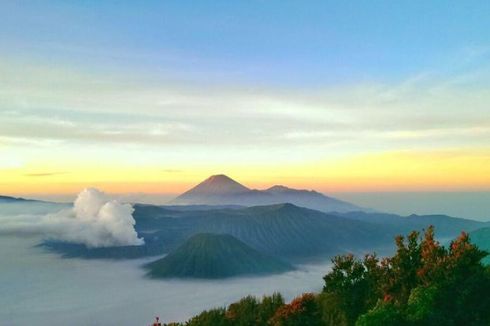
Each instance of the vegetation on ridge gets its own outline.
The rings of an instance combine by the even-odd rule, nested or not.
[[[252,297],[247,297],[225,308],[213,309],[202,313],[181,324],[175,323],[169,325],[203,326],[260,325],[286,326],[293,325],[346,325],[368,326],[373,325],[490,325],[490,267],[483,265],[481,261],[488,254],[471,243],[468,234],[463,233],[446,248],[438,243],[434,237],[434,230],[430,226],[422,238],[418,232],[411,232],[406,238],[401,236],[395,237],[396,251],[393,257],[379,258],[373,254],[360,259],[350,255],[337,256],[332,260],[334,265],[331,271],[324,277],[325,283],[323,291],[317,294],[306,293],[286,304],[279,294],[259,300]]]

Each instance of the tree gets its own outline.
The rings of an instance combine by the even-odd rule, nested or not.
[[[421,325],[433,324],[456,325],[490,325],[490,285],[489,268],[482,265],[482,260],[487,254],[471,243],[468,235],[464,232],[446,249],[435,240],[433,227],[429,227],[421,239],[418,232],[412,232],[405,238],[399,235],[395,240],[397,250],[394,256],[379,261],[374,255],[368,256],[362,261],[350,255],[336,257],[333,261],[334,266],[331,272],[325,276],[324,292],[334,298],[338,309],[345,314],[348,325],[359,324],[366,325],[403,323]]]
[[[348,326],[348,319],[346,314],[341,304],[340,296],[332,293],[326,293],[324,292],[318,295],[318,300],[320,315],[322,325],[333,326]]]
[[[323,292],[335,297],[340,307],[343,311],[348,325],[353,325],[359,315],[363,313],[375,305],[380,293],[379,282],[383,275],[378,258],[374,255],[366,255],[362,261],[349,254],[350,255],[338,256],[332,260],[333,264],[332,271],[324,277],[325,283]]]
[[[187,326],[231,326],[231,324],[225,317],[225,308],[218,308],[206,311],[205,311],[196,316],[192,318],[184,324]]]
[[[399,308],[393,303],[389,302],[385,302],[379,301],[377,305],[371,310],[367,313],[359,317],[355,325],[358,326],[377,326],[381,325],[386,326],[401,326],[406,325],[403,315]]]
[[[225,317],[230,321],[232,325],[241,326],[249,326],[257,325],[258,313],[258,308],[259,304],[257,299],[252,296],[247,296],[239,301],[230,305],[225,313]]]
[[[490,273],[488,268],[483,265],[481,261],[488,254],[471,243],[468,234],[463,232],[459,237],[450,244],[449,249],[441,263],[437,266],[443,270],[436,274],[444,276],[433,280],[432,284],[438,289],[433,302],[432,310],[444,316],[447,320],[447,325],[490,325]]]
[[[395,242],[397,249],[396,254],[392,257],[385,260],[382,266],[384,278],[381,287],[384,297],[388,301],[392,301],[401,304],[405,304],[408,300],[411,289],[417,286],[418,282],[417,272],[421,265],[420,248],[418,241],[419,233],[413,230],[407,237],[406,242],[404,237],[400,235],[395,238]]]
[[[306,293],[301,296],[296,298],[290,303],[283,306],[278,309],[269,323],[273,326],[317,326],[321,325],[321,321],[318,302],[315,295],[311,293]]]
[[[280,307],[284,306],[284,299],[280,293],[275,293],[271,296],[264,296],[258,308],[257,325],[268,325],[269,320],[273,317],[276,312]]]

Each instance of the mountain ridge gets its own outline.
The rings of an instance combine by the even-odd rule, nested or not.
[[[50,241],[45,241],[41,246],[59,253],[66,257],[103,258],[120,259],[162,255],[175,249],[191,236],[198,233],[228,233],[258,251],[290,262],[301,261],[307,262],[343,252],[362,252],[366,249],[383,248],[397,235],[416,230],[421,231],[431,225],[435,226],[440,238],[455,237],[463,230],[469,232],[489,225],[486,223],[443,216],[412,216],[404,217],[394,214],[370,213],[357,212],[341,214],[336,212],[330,214],[289,204],[283,204],[249,207],[223,207],[186,210],[184,205],[179,211],[162,206],[135,204],[133,216],[136,222],[135,228],[139,237],[145,238],[145,245],[108,248],[87,248],[81,245]]]
[[[355,205],[323,194],[314,190],[298,189],[290,188],[283,185],[275,185],[263,190],[251,189],[241,184],[229,177],[223,174],[218,174],[210,177],[178,196],[167,204],[172,205],[229,205],[252,206],[270,205],[284,203],[289,203],[306,208],[319,210],[325,212],[333,212],[370,211]]]
[[[32,201],[36,201],[34,200],[27,199],[20,197],[14,197],[10,196],[0,195],[0,202],[21,202]]]

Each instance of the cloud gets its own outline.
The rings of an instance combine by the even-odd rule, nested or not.
[[[104,146],[108,143],[160,146],[226,146],[231,147],[263,144],[288,149],[292,145],[304,146],[302,139],[295,142],[296,135],[308,134],[308,138],[319,141],[325,146],[354,142],[364,148],[378,142],[380,136],[393,142],[392,147],[397,147],[400,137],[396,132],[406,133],[430,130],[423,139],[442,143],[433,137],[432,130],[436,129],[447,135],[443,140],[457,146],[470,140],[459,141],[458,134],[462,128],[486,128],[490,122],[487,116],[488,93],[487,88],[490,72],[486,65],[475,70],[472,66],[452,71],[422,72],[393,83],[376,82],[305,89],[282,89],[274,86],[258,89],[228,85],[217,86],[174,83],[168,81],[131,83],[114,77],[101,77],[98,73],[86,74],[70,70],[30,67],[2,64],[0,69],[5,70],[4,77],[0,76],[0,84],[3,90],[0,95],[0,122],[3,126],[0,136],[10,142],[14,139],[50,140],[69,143],[95,143]],[[325,137],[325,132],[334,133],[335,137]]]
[[[59,175],[65,174],[65,172],[42,172],[40,173],[28,173],[24,174],[24,176],[31,177],[45,177]]]
[[[184,170],[176,169],[164,169],[163,172],[168,173],[182,173],[183,171]]]
[[[47,239],[58,240],[73,243],[83,244],[90,248],[135,245],[144,245],[144,240],[139,238],[134,228],[135,221],[132,215],[134,210],[130,204],[123,204],[116,200],[109,200],[106,194],[94,188],[87,188],[80,193],[74,203],[73,208],[64,209],[55,213],[42,216],[22,215],[1,218],[0,233],[5,234],[13,234],[17,233],[28,234],[40,234]]]

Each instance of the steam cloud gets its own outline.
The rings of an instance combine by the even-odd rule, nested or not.
[[[124,204],[114,200],[110,200],[105,193],[93,188],[87,188],[80,193],[74,203],[73,208],[64,209],[56,213],[43,216],[22,215],[8,218],[1,218],[0,233],[9,233],[18,232],[32,234],[43,234],[46,238],[75,243],[83,244],[90,248],[132,245],[144,245],[144,240],[139,238],[134,228],[135,221],[132,215],[135,209],[129,204]]]

